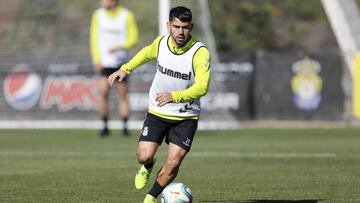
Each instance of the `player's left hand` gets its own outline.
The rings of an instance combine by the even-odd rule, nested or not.
[[[122,47],[114,47],[110,49],[109,48],[109,53],[114,53],[122,49],[120,48]]]
[[[160,107],[161,107],[168,103],[172,103],[173,101],[173,99],[171,93],[167,92],[163,92],[161,93],[157,93],[156,96],[157,105]]]

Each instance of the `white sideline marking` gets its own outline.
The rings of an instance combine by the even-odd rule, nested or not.
[[[194,157],[224,157],[224,158],[228,157],[235,158],[334,158],[338,157],[336,153],[243,153],[237,152],[229,153],[207,152],[190,152],[187,156]],[[58,156],[79,157],[84,156],[106,156],[110,157],[117,156],[131,156],[135,157],[135,152],[133,153],[125,152],[121,151],[115,152],[98,152],[100,153],[93,152],[65,151],[52,152],[42,151],[24,151],[0,150],[0,156],[15,156],[36,157],[43,156],[47,157]],[[346,156],[360,158],[360,155],[355,155],[352,154],[348,155],[343,155]],[[158,153],[159,156],[166,156],[166,153]]]
[[[12,121],[8,121],[2,120],[4,121],[0,121],[0,129],[60,129],[100,129],[103,125],[101,121],[97,120],[96,121],[74,120],[30,120]],[[198,129],[203,130],[209,130],[230,129],[239,129],[241,125],[238,121],[201,121],[200,119]],[[131,129],[141,129],[144,121],[132,121],[132,120],[128,122],[128,127]],[[116,121],[109,121],[109,128],[114,129],[122,129],[123,127],[122,122]]]

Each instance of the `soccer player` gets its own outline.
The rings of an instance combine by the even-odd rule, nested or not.
[[[99,110],[100,116],[103,122],[103,128],[100,132],[100,136],[104,137],[110,134],[107,124],[109,116],[108,107],[108,97],[110,89],[107,83],[107,77],[119,69],[119,67],[127,62],[129,58],[127,50],[133,47],[138,42],[138,31],[134,16],[132,12],[125,8],[120,6],[118,0],[100,0],[101,7],[94,11],[91,22],[90,35],[90,43],[92,60],[95,71],[101,75],[99,82],[100,95],[99,102]],[[127,126],[127,122],[129,114],[129,105],[127,97],[128,86],[126,80],[124,80],[117,85],[117,91],[119,99],[119,114],[123,121],[123,135],[128,137],[129,133]]]
[[[166,161],[158,173],[154,184],[144,199],[144,203],[155,203],[157,198],[166,186],[173,181],[177,175],[181,163],[191,147],[195,132],[196,132],[200,113],[200,97],[204,96],[208,90],[210,79],[210,54],[207,48],[200,42],[191,36],[191,32],[193,28],[192,17],[192,13],[188,8],[182,7],[175,7],[170,10],[169,19],[167,26],[171,35],[160,36],[155,39],[152,44],[148,45],[139,52],[126,64],[108,78],[109,85],[112,85],[115,80],[121,81],[138,67],[151,60],[157,59],[157,71],[152,83],[149,93],[149,103],[148,112],[146,116],[138,143],[137,154],[137,159],[141,166],[135,176],[135,187],[142,190],[146,185],[155,162],[155,154],[165,137],[165,142],[168,143],[168,152]]]

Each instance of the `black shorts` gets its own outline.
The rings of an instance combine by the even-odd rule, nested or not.
[[[104,67],[101,72],[101,75],[107,77],[111,76],[110,75],[120,69],[118,68]],[[128,75],[127,74],[126,78],[123,79],[124,82],[126,82],[128,77],[130,76]]]
[[[194,119],[180,120],[181,121],[174,120],[170,120],[159,117],[150,113],[147,113],[140,136],[139,141],[148,141],[158,143],[160,146],[165,137],[166,144],[170,142],[188,151],[190,150],[195,133],[198,125],[198,121]]]

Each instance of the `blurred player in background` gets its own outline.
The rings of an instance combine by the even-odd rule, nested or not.
[[[207,48],[203,44],[192,37],[191,32],[193,28],[192,17],[192,13],[188,8],[182,7],[176,7],[171,9],[167,25],[171,35],[160,36],[155,39],[153,43],[144,48],[132,59],[109,77],[108,81],[111,86],[115,80],[122,81],[129,74],[138,67],[151,60],[157,59],[157,71],[152,83],[149,94],[149,106],[142,131],[139,140],[137,152],[137,161],[142,164],[135,177],[135,187],[142,190],[146,185],[155,162],[154,155],[164,139],[168,146],[167,160],[158,173],[154,184],[144,199],[144,203],[155,203],[157,198],[166,186],[174,180],[177,175],[181,162],[189,151],[195,134],[201,109],[200,106],[200,97],[204,96],[208,90],[210,79],[210,54]]]
[[[99,83],[100,94],[99,109],[101,118],[103,121],[103,128],[100,132],[100,136],[104,137],[110,134],[108,126],[109,112],[108,108],[109,94],[110,89],[107,83],[107,77],[117,70],[128,61],[129,57],[127,50],[133,47],[138,41],[138,31],[135,18],[132,12],[125,8],[120,6],[118,0],[100,0],[101,7],[94,11],[91,21],[90,36],[90,42],[92,61],[95,71],[101,75]],[[123,120],[123,135],[128,137],[129,133],[127,123],[129,115],[129,103],[127,97],[128,88],[127,81],[123,80],[117,84],[117,89],[119,100],[119,112],[120,116]]]

